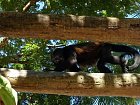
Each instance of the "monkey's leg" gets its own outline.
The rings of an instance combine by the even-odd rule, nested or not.
[[[125,53],[121,55],[120,56],[120,65],[122,69],[123,73],[127,73],[129,70],[129,68],[127,64],[128,64],[128,60],[127,60],[123,58],[127,55],[131,55],[129,54]]]
[[[97,63],[97,67],[100,71],[102,73],[112,73],[112,72],[109,68],[105,66],[107,64],[105,63],[110,63],[112,60],[111,50],[110,46],[105,46],[101,49],[103,50],[101,51],[99,59]]]
[[[105,66],[107,62],[108,63],[109,63],[117,65],[121,65],[123,73],[124,71],[125,73],[125,64],[122,60],[120,56],[113,56],[109,54],[106,54],[106,57],[105,55],[99,59],[98,64],[97,62],[97,66],[100,71],[100,72],[107,73],[111,73],[112,72],[109,68]]]
[[[121,66],[122,70],[123,74],[124,73],[128,72],[128,65],[127,67],[128,60],[126,60],[122,57],[124,56],[126,56],[122,54],[121,56],[112,56],[107,60],[109,60],[108,63],[119,65]]]
[[[128,70],[126,64],[127,66],[127,61],[122,58],[124,57],[120,56],[111,56],[113,55],[109,56],[103,59],[108,63],[118,65],[120,65],[122,69],[123,74],[124,73]]]
[[[123,56],[123,54],[120,56],[114,56],[111,54],[112,48],[111,50],[111,46],[110,46],[106,45],[108,46],[103,46],[100,56],[99,60],[97,64],[97,66],[100,71],[100,72],[111,73],[110,69],[104,65],[107,63],[109,63],[117,65],[121,65],[123,73],[124,71],[125,73],[125,67],[126,69],[125,65],[126,65],[124,61],[125,61],[123,58],[124,55],[125,57],[125,53]]]
[[[112,72],[109,68],[105,66],[106,63],[104,59],[99,59],[99,61],[97,63],[97,67],[100,71],[102,73],[112,73]]]

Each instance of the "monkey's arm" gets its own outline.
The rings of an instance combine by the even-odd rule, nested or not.
[[[69,71],[73,72],[77,72],[81,71],[81,70],[78,65],[77,59],[77,55],[75,51],[71,48],[68,48],[64,49],[65,51],[64,50],[65,54],[64,52],[65,58],[65,64],[69,70]]]

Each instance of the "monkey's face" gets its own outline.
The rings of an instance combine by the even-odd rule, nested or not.
[[[62,48],[58,48],[53,52],[52,57],[52,62],[56,65],[58,65],[64,63],[63,49]]]

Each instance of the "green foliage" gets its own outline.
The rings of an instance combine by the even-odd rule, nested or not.
[[[136,101],[135,99],[129,98],[128,97],[126,98],[126,97],[97,97],[95,98],[96,101],[94,101],[95,103],[92,104],[97,104],[97,105],[135,105]],[[98,100],[98,101],[97,100]]]
[[[23,5],[24,7],[25,2],[29,1],[27,0],[19,0],[21,1],[17,0],[1,0],[1,7],[3,11],[13,11],[20,10],[21,12]]]
[[[5,105],[17,105],[17,94],[15,90],[13,89],[12,88],[9,81],[4,77],[0,75],[0,96],[2,99]]]
[[[53,65],[51,61],[51,53],[56,46],[61,47],[71,44],[79,42],[83,42],[82,41],[72,40],[51,40],[33,39],[29,39],[9,38],[9,39],[8,43],[4,46],[0,48],[0,67],[4,67],[18,69],[24,69],[40,71],[41,70],[47,71],[49,70],[53,70]],[[35,13],[58,14],[66,14],[81,15],[96,16],[100,16],[104,17],[111,16],[122,18],[126,17],[128,14],[132,14],[139,13],[140,1],[140,0],[112,0],[114,1],[106,0],[41,0],[38,2],[40,2],[44,3],[42,9],[38,9],[41,5],[39,3],[32,6],[31,7],[28,11],[28,12]],[[99,105],[126,105],[135,104],[136,100],[132,98],[112,97],[72,97],[56,95],[35,94],[29,93],[19,93],[18,96],[19,101],[19,105],[25,100],[29,100],[28,104],[31,105],[70,105],[68,104],[75,105],[94,105],[92,104]],[[0,11],[16,11],[21,12],[23,8],[29,1],[30,0],[0,0]],[[87,68],[83,68],[84,71],[89,72],[100,72],[95,68],[97,67],[89,67]],[[121,73],[120,68],[121,67],[117,66],[107,65],[114,70],[114,73]],[[0,85],[0,89],[4,89],[7,89],[7,87],[1,88],[1,86],[8,86],[6,85]],[[8,95],[4,100],[10,100]],[[0,38],[0,43],[2,42],[2,38]],[[0,90],[0,94],[2,93],[1,90]],[[7,102],[11,102],[9,101],[4,101]]]
[[[0,62],[1,62],[0,66],[3,67],[11,67],[16,69],[20,69],[37,70],[41,70],[46,67],[51,67],[50,57],[50,53],[49,53],[51,48],[48,48],[47,45],[48,42],[44,40],[38,39],[35,40],[31,39],[9,39],[9,43],[5,47],[1,48],[0,57]]]
[[[69,105],[70,101],[70,100],[69,96],[57,95],[47,95],[47,97],[46,104],[44,105],[63,105],[61,104],[65,105]]]
[[[134,104],[135,105],[136,101],[136,99],[129,98],[123,97],[108,97],[110,96],[106,97],[87,97],[75,96],[77,97],[73,97],[72,96],[71,105],[133,105]]]
[[[140,0],[112,0],[114,1],[106,0],[40,0],[43,4],[44,5],[36,4],[32,6],[31,7],[28,12],[40,12],[50,14],[67,14],[80,15],[97,16],[109,16],[120,17],[124,17],[128,15],[129,14],[139,13]],[[21,12],[23,8],[29,1],[30,0],[1,0],[0,3],[1,10],[6,11],[17,11]],[[39,7],[40,7],[43,6],[40,11]]]
[[[97,16],[107,16],[124,17],[128,15],[126,14],[131,14],[138,10],[139,10],[139,4],[140,0],[112,0],[114,1],[106,0],[74,0],[46,0],[45,3],[45,7],[47,7],[48,8],[43,8],[42,12],[43,11],[45,13],[62,14],[69,14],[80,15]]]

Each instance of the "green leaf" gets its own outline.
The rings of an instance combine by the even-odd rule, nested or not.
[[[9,80],[4,77],[0,75],[0,96],[2,99],[5,105],[17,105],[17,92],[13,89],[12,88],[10,83]]]

